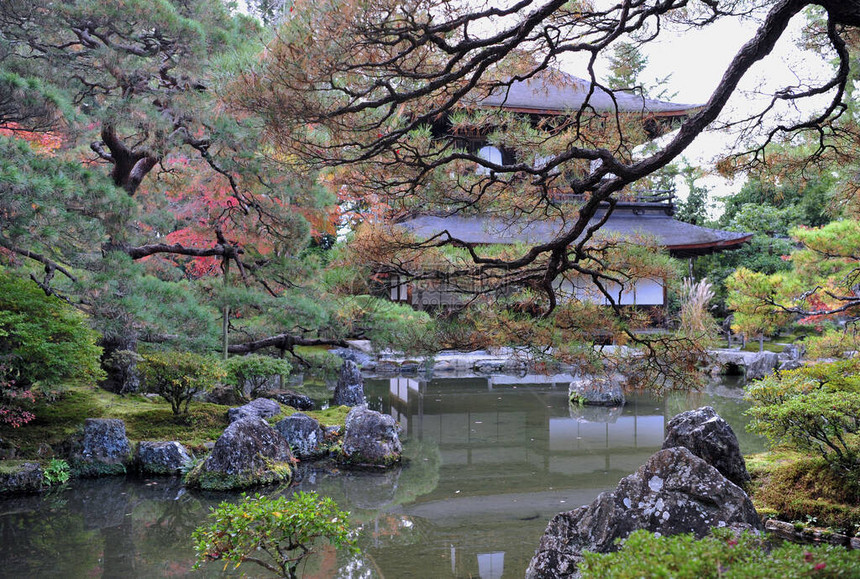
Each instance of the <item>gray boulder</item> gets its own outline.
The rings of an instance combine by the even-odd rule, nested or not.
[[[341,462],[356,466],[389,466],[401,461],[402,447],[399,437],[397,424],[392,417],[369,409],[364,405],[353,408],[349,413],[346,418],[341,452],[339,458]]]
[[[360,370],[356,364],[349,360],[345,360],[341,368],[336,388],[335,389],[333,402],[335,405],[358,406],[365,404],[364,385]]]
[[[779,370],[791,370],[799,368],[803,366],[802,358],[803,356],[803,350],[802,346],[795,344],[788,344],[778,356],[779,360]]]
[[[91,418],[85,420],[83,435],[80,444],[69,461],[73,471],[80,476],[92,476],[124,474],[127,466],[131,463],[132,448],[127,436],[124,422],[120,419],[97,419]]]
[[[193,457],[183,445],[176,441],[162,442],[143,441],[138,444],[135,461],[140,471],[145,474],[166,475],[172,475],[179,474],[184,466],[192,461]]]
[[[316,457],[323,453],[320,446],[325,437],[325,433],[318,420],[301,413],[297,413],[278,422],[275,426],[276,430],[286,439],[296,457],[304,459]]]
[[[276,416],[281,413],[281,409],[280,405],[277,401],[266,398],[258,398],[242,406],[228,409],[228,420],[232,423],[242,419],[251,417],[264,419]]]
[[[773,372],[780,365],[779,356],[774,352],[765,351],[756,353],[747,363],[745,377],[748,380],[755,380],[763,378]]]
[[[625,398],[623,390],[622,378],[618,375],[602,376],[587,375],[575,377],[569,386],[569,401],[583,405],[606,406],[624,406]]]
[[[290,481],[291,476],[293,457],[287,440],[263,419],[256,417],[249,417],[235,421],[227,427],[216,442],[210,455],[186,476],[186,485],[209,490],[221,490],[240,489],[259,485]]]
[[[622,479],[614,491],[601,493],[590,505],[557,515],[552,519],[526,572],[528,579],[556,579],[575,576],[583,551],[609,552],[619,549],[616,540],[626,538],[633,530],[642,529],[663,535],[690,533],[702,538],[714,527],[729,527],[762,531],[762,524],[747,494],[713,467],[682,446],[658,451],[634,474]]]
[[[15,461],[3,461],[0,465],[0,493],[29,493],[38,492],[41,490],[44,478],[43,470],[39,462]]]
[[[742,488],[751,481],[737,438],[730,425],[709,405],[701,408],[681,413],[672,418],[667,425],[667,432],[662,448],[685,447],[719,471],[728,479]]]
[[[309,396],[291,391],[283,391],[273,394],[272,397],[279,402],[298,410],[313,410],[315,407],[315,403]]]
[[[352,361],[360,367],[362,367],[373,361],[372,356],[366,352],[351,348],[336,348],[328,350],[329,352],[340,357],[341,358],[346,361]]]
[[[760,379],[768,375],[779,366],[779,355],[773,352],[750,352],[722,349],[708,351],[712,361],[712,374],[730,374],[737,371],[741,372],[747,380],[753,380]]]

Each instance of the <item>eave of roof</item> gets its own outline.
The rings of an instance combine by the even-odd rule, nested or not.
[[[629,91],[609,91],[596,87],[591,92],[592,86],[589,81],[555,69],[550,69],[527,80],[514,82],[508,87],[500,87],[487,97],[476,99],[473,106],[489,108],[502,108],[508,111],[535,114],[563,114],[580,109],[588,97],[588,106],[599,112],[629,112],[658,117],[671,117],[686,116],[696,112],[703,106],[699,104],[684,104],[642,97]]]
[[[676,257],[689,257],[708,254],[738,248],[752,238],[752,233],[727,231],[697,226],[676,220],[663,211],[648,211],[638,214],[630,210],[615,210],[601,229],[601,233],[631,236],[640,235],[650,237]],[[546,243],[557,237],[563,226],[559,221],[536,221],[524,223],[509,222],[500,218],[477,216],[458,216],[447,217],[421,216],[401,222],[398,226],[407,229],[421,239],[426,239],[446,233],[452,237],[470,245],[513,244],[519,243],[532,244]],[[600,219],[599,215],[594,218],[593,223]]]

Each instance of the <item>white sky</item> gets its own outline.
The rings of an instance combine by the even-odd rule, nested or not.
[[[671,75],[668,84],[670,92],[678,93],[671,99],[678,103],[702,104],[707,101],[738,49],[752,37],[756,30],[756,22],[740,22],[736,19],[724,19],[703,29],[687,30],[683,32],[664,30],[658,39],[645,45],[643,49],[649,60],[643,79],[646,83]],[[730,101],[722,118],[740,118],[753,111],[757,111],[769,101],[767,94],[786,86],[798,84],[800,77],[815,79],[827,78],[832,72],[827,57],[798,49],[797,43],[805,18],[799,14],[771,54],[755,65]],[[701,166],[706,169],[712,168],[714,159],[725,153],[734,140],[733,135],[720,131],[709,131],[702,134],[682,155],[691,164]],[[711,198],[728,195],[737,191],[743,183],[743,177],[730,182],[714,174],[701,180],[699,184],[711,188]],[[799,114],[806,115],[822,105],[826,98],[808,104]],[[679,187],[679,196],[686,197],[686,191]],[[786,109],[784,115],[792,114]]]

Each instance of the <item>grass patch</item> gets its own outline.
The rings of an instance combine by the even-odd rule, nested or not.
[[[777,451],[771,458],[757,455],[748,459],[747,464],[753,479],[753,499],[757,508],[771,513],[775,512],[778,518],[789,521],[814,521],[815,526],[835,528],[852,535],[860,529],[860,482],[855,476],[836,471],[821,458],[796,455],[787,451]]]
[[[35,461],[21,460],[2,460],[0,463],[0,474],[5,475],[9,475],[16,474],[21,466],[25,464],[34,462]]]
[[[189,408],[189,414],[178,418],[174,416],[168,404],[162,403],[147,408],[144,404],[137,411],[125,413],[121,418],[125,420],[128,437],[133,440],[149,440],[154,441],[175,440],[196,451],[201,450],[206,442],[215,441],[228,425],[227,410],[225,406],[206,403],[192,403]]]
[[[190,404],[188,415],[176,418],[171,411],[170,405],[161,399],[153,399],[139,394],[120,396],[92,386],[70,388],[53,401],[39,399],[32,409],[37,418],[17,429],[5,424],[0,425],[0,439],[18,447],[18,458],[37,459],[40,444],[45,443],[57,449],[81,431],[86,418],[117,418],[125,421],[127,436],[131,441],[152,440],[178,441],[196,452],[201,451],[205,443],[216,441],[228,424],[226,406],[194,401]],[[326,426],[343,425],[350,408],[344,405],[323,410],[305,412]],[[298,411],[282,404],[283,413],[270,422],[275,422]]]
[[[346,406],[338,406],[330,407],[324,410],[300,411],[288,406],[282,405],[283,413],[271,420],[273,424],[285,417],[290,416],[298,412],[302,413],[318,420],[324,427],[333,426],[344,426],[346,418],[352,407]]]
[[[776,353],[782,353],[785,347],[784,342],[777,343],[765,341],[764,346],[764,351]],[[759,352],[761,351],[759,343],[757,340],[752,340],[747,342],[741,351],[750,352]]]

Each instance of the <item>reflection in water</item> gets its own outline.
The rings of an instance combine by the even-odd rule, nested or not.
[[[393,415],[402,425],[408,462],[390,471],[342,471],[331,463],[301,463],[292,489],[265,489],[272,494],[316,489],[352,512],[352,520],[361,527],[362,556],[346,559],[327,547],[305,571],[305,577],[384,578],[480,577],[486,579],[521,577],[548,521],[556,513],[586,504],[640,466],[662,444],[665,422],[678,412],[710,403],[738,433],[744,453],[760,450],[761,442],[743,431],[743,404],[737,390],[720,385],[701,394],[673,396],[664,401],[635,396],[622,408],[571,407],[567,400],[568,375],[553,376],[367,380],[365,391],[372,408]],[[44,496],[0,500],[0,577],[224,577],[223,563],[208,564],[201,572],[191,572],[194,556],[190,533],[206,520],[209,507],[222,500],[239,500],[237,495],[187,494],[177,479],[111,479],[78,481],[67,491]],[[262,576],[257,568],[248,568],[248,576]],[[226,577],[241,574],[227,567]]]

